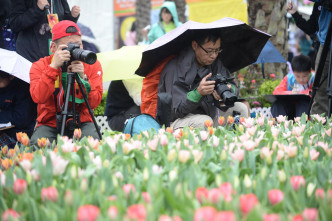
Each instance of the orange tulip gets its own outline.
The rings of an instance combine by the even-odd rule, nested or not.
[[[26,133],[22,133],[21,142],[24,146],[28,146],[30,141],[28,135]]]
[[[38,144],[39,147],[42,148],[46,147],[47,143],[49,142],[47,138],[41,137],[43,138],[41,138],[37,140]]]
[[[166,132],[173,133],[173,128],[169,127],[167,127],[166,130]]]
[[[204,123],[207,128],[212,127],[213,126],[213,122],[209,120],[206,120]]]
[[[227,119],[227,123],[229,124],[233,124],[234,122],[234,118],[232,116],[228,116]]]
[[[4,159],[3,159],[1,163],[2,163],[2,167],[6,170],[13,165],[13,161],[10,159],[6,158]]]
[[[17,141],[21,143],[22,133],[23,132],[20,132],[16,133],[16,135]]]
[[[74,138],[78,140],[79,139],[80,139],[82,134],[81,129],[77,128],[74,130]]]
[[[23,153],[22,158],[21,156],[21,161],[26,160],[32,161],[33,157],[33,154],[31,153]]]
[[[211,136],[214,132],[213,127],[208,127],[209,133]]]
[[[218,119],[218,121],[219,125],[223,125],[225,121],[225,117],[224,116],[220,116]]]

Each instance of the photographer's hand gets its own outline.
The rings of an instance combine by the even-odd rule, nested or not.
[[[54,54],[53,59],[50,65],[53,68],[57,69],[62,66],[65,61],[69,61],[70,59],[70,52],[68,50],[64,50],[62,49],[67,48],[67,45],[59,45]]]
[[[297,9],[291,0],[290,2],[289,0],[287,7],[287,11],[291,14],[293,15],[297,10]]]
[[[77,18],[79,16],[80,12],[80,7],[76,5],[74,5],[71,10],[71,15],[75,18]]]
[[[207,81],[206,79],[212,76],[212,73],[209,74],[202,79],[197,89],[197,92],[201,95],[203,96],[208,95],[213,93],[215,85],[215,81]]]
[[[78,61],[74,61],[70,63],[72,64],[68,66],[68,68],[67,72],[70,73],[68,72],[74,73],[78,73],[83,80],[84,78],[84,66],[82,62]]]
[[[38,0],[37,2],[37,6],[38,6],[40,10],[44,10],[45,6],[50,4],[48,2],[47,0]]]

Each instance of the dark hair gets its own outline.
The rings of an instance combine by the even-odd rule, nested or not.
[[[196,29],[194,36],[193,35],[193,40],[197,42],[197,43],[201,45],[207,42],[213,41],[211,42],[215,43],[220,37],[221,39],[219,30],[215,29],[216,30],[212,29],[213,30],[209,29],[211,30],[203,30],[197,31]]]
[[[310,72],[311,70],[311,58],[308,56],[301,54],[302,55],[295,56],[292,60],[291,64],[293,71],[304,72]]]
[[[132,24],[130,31],[133,32],[136,30],[136,22],[135,20]]]
[[[5,72],[0,70],[0,78],[5,79],[11,78],[10,77],[11,75]]]

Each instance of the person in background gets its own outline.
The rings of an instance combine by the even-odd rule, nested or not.
[[[132,117],[139,115],[141,112],[140,108],[141,104],[141,94],[143,79],[132,79],[128,80],[119,80],[111,82],[108,90],[105,111],[104,115],[107,116],[107,120],[110,128],[115,131],[123,131],[125,124],[126,120]]]
[[[308,54],[304,54],[310,56],[312,60],[312,67],[314,70],[315,64],[316,54],[317,54],[319,47],[319,43],[318,38],[316,33],[318,32],[319,28],[318,22],[321,10],[321,8],[320,3],[316,2],[313,7],[313,9],[309,19],[307,20],[306,20],[298,13],[297,8],[293,3],[292,1],[289,1],[287,7],[287,11],[291,14],[294,19],[296,25],[306,34],[310,36],[312,43],[313,51],[308,52]],[[306,36],[303,36],[301,40],[304,40],[303,42],[307,42],[303,38],[306,38]]]
[[[179,52],[179,55],[170,60],[164,67],[162,71],[158,87],[158,94],[163,93],[167,93],[171,95],[171,113],[170,126],[175,129],[182,128],[186,126],[196,128],[204,128],[206,119],[214,123],[214,127],[218,125],[218,120],[219,116],[223,116],[227,118],[237,112],[240,117],[248,117],[248,110],[246,105],[240,102],[235,102],[233,107],[223,105],[224,101],[215,89],[215,81],[207,79],[214,75],[219,74],[224,77],[230,78],[231,74],[227,68],[223,64],[221,59],[217,59],[222,50],[221,47],[221,40],[219,32],[210,30],[200,32],[194,35],[190,45]],[[236,84],[233,80],[222,87],[223,91],[227,91],[237,96],[239,91]]]
[[[159,20],[157,23],[153,24],[149,31],[149,29],[143,29],[142,32],[143,36],[144,36],[146,41],[150,44],[157,39],[170,31],[174,29],[182,24],[178,19],[178,16],[175,3],[169,1],[165,1],[163,5],[161,7],[159,15]]]
[[[328,114],[328,97],[326,89],[327,89],[327,81],[328,71],[330,62],[330,47],[328,47],[328,51],[323,70],[320,80],[318,89],[314,98],[313,104],[311,108],[311,114]],[[330,39],[326,40],[326,37],[332,16],[332,0],[311,0],[322,4],[322,8],[321,13],[319,19],[319,30],[317,34],[320,44],[316,60],[316,70],[317,72],[317,67],[320,60],[323,49],[325,43],[330,44],[331,43]]]
[[[303,55],[298,55],[293,58],[291,64],[292,69],[294,73],[289,73],[275,89],[273,92],[274,95],[300,94],[305,94],[309,95],[310,91],[312,90],[312,86],[314,81],[314,75],[311,71],[311,61],[310,57]],[[286,99],[279,99],[274,102],[271,108],[271,113],[273,117],[278,117],[279,115],[288,116],[288,119],[292,119],[295,117],[300,117],[304,113],[308,115],[309,105],[310,101],[307,99],[301,99],[294,101],[290,101]]]
[[[29,91],[29,84],[7,73],[0,70],[0,124],[7,124],[9,123],[15,127],[0,131],[0,147],[8,146],[10,148],[14,148],[17,141],[16,138],[16,132],[22,132],[27,133],[28,137],[32,135],[36,122],[36,115],[37,117],[36,107],[31,98]]]
[[[4,28],[7,24],[10,12],[11,5],[11,1],[9,0],[1,0],[0,3],[0,48],[2,48],[6,49],[4,42],[3,34],[4,30]]]
[[[137,45],[136,44],[136,22],[135,20],[132,24],[131,29],[126,33],[125,38],[124,44],[127,46]]]
[[[41,58],[51,55],[50,48],[52,40],[51,29],[58,22],[64,20],[69,20],[77,22],[80,12],[80,6],[73,6],[70,11],[67,0],[13,0],[12,3],[13,7],[10,16],[10,26],[13,31],[17,33],[16,48],[17,53],[33,63]]]
[[[83,50],[80,30],[76,24],[72,21],[64,20],[56,24],[52,31],[52,42],[51,49],[53,54],[34,62],[30,70],[30,91],[33,101],[37,103],[37,107],[38,115],[36,128],[31,138],[31,144],[36,145],[38,140],[43,137],[49,139],[50,143],[57,139],[57,135],[61,132],[57,127],[56,116],[60,113],[64,104],[65,91],[67,82],[67,72],[77,73],[81,81],[92,110],[100,104],[102,97],[103,90],[102,79],[103,74],[101,65],[98,60],[92,65],[76,60],[72,61],[67,70],[63,70],[63,64],[71,60],[71,53],[67,50],[63,50],[71,43],[77,44]],[[75,84],[75,107],[76,113],[79,118],[78,122],[75,121],[75,128],[80,128],[82,132],[82,137],[87,136],[91,136],[96,139],[100,139],[88,109],[87,105],[84,100],[81,92]],[[72,137],[72,131],[68,130],[68,124],[66,124],[65,136]],[[70,98],[70,103],[68,103],[69,111],[73,105]],[[60,89],[56,94],[56,87]]]

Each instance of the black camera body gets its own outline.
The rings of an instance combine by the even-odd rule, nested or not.
[[[77,60],[81,61],[90,65],[95,63],[97,59],[97,57],[95,53],[91,51],[81,49],[79,45],[78,44],[70,43],[69,43],[66,49],[65,47],[63,50],[67,50],[70,52],[71,58],[70,56],[70,61],[66,64],[70,64],[72,61]]]
[[[227,78],[218,73],[219,74],[214,75],[209,78],[207,78],[207,81],[215,81],[215,89],[220,97],[221,97],[224,103],[227,107],[233,107],[235,102],[237,101],[237,97],[227,85],[227,84],[231,82],[234,78]]]
[[[80,114],[77,112],[76,111],[75,118],[76,118],[75,120],[72,113],[67,114],[65,125],[65,135],[70,136],[72,136],[74,131],[76,128],[80,128],[81,125],[80,120]],[[61,114],[56,114],[56,125],[57,129],[59,132],[60,134],[62,123],[63,115]]]

